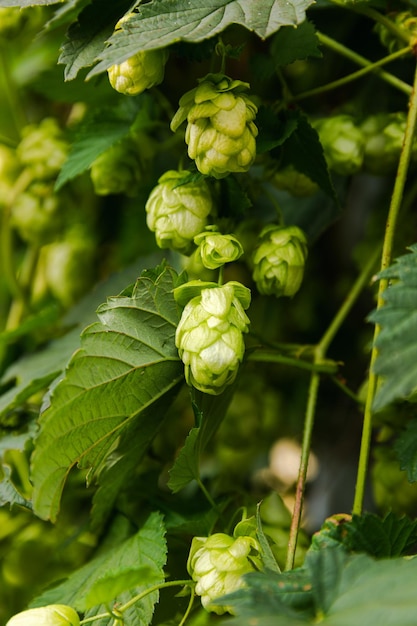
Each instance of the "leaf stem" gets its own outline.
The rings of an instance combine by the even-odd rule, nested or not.
[[[371,61],[355,52],[354,51],[321,32],[317,32],[317,36],[321,43],[329,48],[360,66],[365,67],[372,65]],[[412,91],[412,86],[388,72],[377,67],[373,69],[374,73],[387,83],[409,96]]]
[[[408,46],[396,52],[384,57],[378,61],[368,64],[361,69],[341,78],[310,90],[301,93],[292,97],[292,101],[297,101],[318,95],[345,85],[364,76],[369,73],[374,72],[383,65],[402,57],[403,56],[410,53],[411,48]],[[408,86],[407,93],[410,93],[411,87]]]
[[[270,362],[287,365],[319,373],[334,374],[338,371],[338,364],[332,360],[327,360],[321,363],[316,363],[303,360],[260,349],[260,350],[250,354],[246,357],[248,361],[263,362],[267,363]]]
[[[195,584],[193,580],[189,579],[187,580],[169,581],[153,585],[149,587],[129,600],[129,601],[117,608],[117,613],[123,614],[128,609],[151,593],[167,588],[177,586],[188,586],[192,589]],[[80,621],[80,626],[83,626],[84,624],[91,623],[100,619],[105,619],[114,614],[107,612],[84,619]]]
[[[285,569],[293,569],[298,535],[301,522],[309,458],[311,449],[312,437],[321,374],[317,371],[312,371],[309,388],[305,419],[300,464],[295,496],[295,500],[289,536],[288,548]],[[340,329],[360,294],[371,278],[379,255],[379,249],[372,255],[354,283],[334,318],[314,350],[314,364],[319,367],[325,360],[326,353],[335,336]]]
[[[386,223],[381,262],[381,272],[391,264],[394,239],[398,217],[401,206],[411,155],[417,116],[417,63],[416,65],[413,90],[410,102],[402,148]],[[377,387],[378,378],[375,372],[375,364],[377,356],[377,349],[376,345],[380,330],[380,326],[376,323],[370,362],[370,368],[367,397],[365,405],[362,434],[354,501],[353,506],[353,514],[360,515],[362,511],[371,440],[372,424],[372,407]],[[388,286],[388,279],[381,279],[379,283],[377,302],[377,310],[383,306],[384,302],[383,295]]]

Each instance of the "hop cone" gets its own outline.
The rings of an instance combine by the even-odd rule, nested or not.
[[[188,122],[185,135],[189,157],[195,160],[197,167],[201,173],[217,178],[221,178],[232,172],[246,172],[256,157],[256,138],[258,131],[254,121],[257,111],[257,107],[245,92],[250,85],[238,80],[233,80],[222,74],[209,74],[199,82],[198,87],[188,92],[180,99],[179,108],[171,123],[171,129],[175,132],[184,120]]]
[[[230,234],[222,235],[215,226],[209,226],[206,231],[202,232],[194,238],[194,242],[199,246],[198,251],[201,257],[202,263],[205,268],[213,270],[218,268],[227,263],[235,261],[243,255],[243,248],[241,244],[235,236]]]
[[[123,193],[131,197],[135,196],[138,192],[141,176],[140,163],[138,149],[134,141],[130,139],[126,139],[112,146],[98,157],[93,163],[91,167],[91,177],[96,195],[100,195],[119,194]]]
[[[131,57],[119,64],[115,64],[108,69],[108,75],[111,86],[117,91],[123,94],[133,96],[141,93],[147,89],[159,84],[163,81],[166,62],[168,58],[168,53],[164,48],[151,50],[142,50],[138,52]],[[120,20],[116,25],[116,30],[120,28],[131,19],[134,14],[129,13]]]
[[[15,615],[7,622],[6,626],[79,626],[80,622],[78,615],[70,606],[55,604],[42,607],[26,610]]]
[[[245,349],[243,333],[248,331],[249,320],[244,310],[250,305],[250,291],[240,283],[230,282],[218,287],[208,282],[209,288],[201,288],[200,293],[189,300],[184,309],[176,333],[176,345],[185,367],[186,382],[205,393],[218,395],[235,380],[239,366],[243,358]],[[190,282],[174,290],[174,295],[179,302],[183,292],[190,288]]]
[[[152,191],[146,203],[147,223],[149,229],[155,233],[157,245],[161,248],[171,248],[187,255],[192,250],[194,237],[202,231],[207,224],[207,219],[213,207],[210,191],[205,181],[201,179],[196,181],[190,180],[190,173],[171,170],[167,172],[159,179],[158,184]]]
[[[273,226],[266,226],[260,236],[260,244],[254,254],[253,260],[254,266],[253,277],[259,292],[264,295],[287,296],[293,296],[298,290],[303,280],[305,261],[308,253],[306,237],[302,230],[296,226],[285,227]]]
[[[393,20],[396,25],[404,31],[404,38],[401,38],[384,24],[378,23],[375,25],[374,30],[378,35],[382,44],[392,53],[400,50],[408,44],[414,47],[417,41],[417,16],[410,11],[403,11],[387,15]]]
[[[32,171],[34,177],[39,180],[48,180],[56,177],[67,158],[68,150],[68,145],[63,136],[62,132],[54,118],[46,118],[38,125],[29,125],[24,128],[22,132],[22,139],[17,148],[17,154],[21,163]]]
[[[406,125],[406,114],[402,112],[397,113],[381,114],[369,116],[363,123],[361,127],[365,140],[364,167],[368,172],[379,175],[389,174],[395,171],[400,157]],[[412,157],[415,161],[416,155],[416,141],[414,141],[412,152]]]
[[[364,138],[362,132],[355,124],[352,118],[348,115],[336,115],[316,122],[315,126],[319,136],[324,152],[328,167],[336,173],[342,175],[351,175],[359,171],[363,163],[364,149]]]
[[[197,595],[201,596],[201,601],[204,608],[219,615],[231,610],[226,606],[212,604],[213,601],[242,587],[244,583],[242,576],[247,573],[255,570],[254,562],[249,558],[254,556],[255,562],[259,551],[258,543],[253,537],[243,536],[235,538],[223,533],[217,533],[207,537],[194,537],[192,543],[187,564],[188,571],[196,583],[195,591]]]

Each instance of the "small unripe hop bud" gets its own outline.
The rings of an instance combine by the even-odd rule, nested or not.
[[[362,166],[364,153],[364,138],[362,132],[355,124],[352,118],[348,115],[338,115],[317,121],[314,125],[319,135],[320,141],[323,147],[325,157],[329,168],[339,175],[351,175],[357,173]]]
[[[238,80],[233,80],[222,74],[209,74],[201,80],[198,87],[186,93],[179,101],[180,107],[171,122],[171,129],[175,132],[184,121],[188,122],[185,135],[189,157],[195,160],[197,167],[201,173],[217,178],[221,178],[232,172],[245,172],[251,167],[256,155],[256,138],[258,131],[254,121],[258,108],[245,92],[250,85]]]
[[[373,174],[383,175],[393,173],[397,168],[402,148],[406,126],[406,114],[402,112],[397,113],[381,114],[370,116],[364,121],[361,127],[365,140],[364,169]],[[414,141],[412,152],[412,156],[415,160],[416,154],[416,142]]]
[[[157,245],[161,248],[170,248],[187,255],[192,251],[194,237],[206,228],[208,217],[213,208],[213,203],[208,185],[203,179],[195,180],[191,179],[189,172],[172,170],[167,172],[159,179],[158,184],[151,192],[146,204],[147,220],[148,228],[155,233]]]
[[[164,77],[165,65],[168,58],[168,50],[159,48],[151,50],[142,50],[138,52],[131,57],[119,64],[115,64],[108,69],[108,75],[111,86],[117,91],[123,94],[132,96],[137,95],[150,88],[161,83]],[[116,29],[121,28],[123,24],[129,21],[134,14],[130,13],[122,18],[116,25]]]
[[[293,296],[299,289],[303,279],[305,262],[308,252],[306,236],[301,229],[296,226],[283,227],[270,225],[263,229],[260,236],[260,244],[255,251],[253,259],[254,266],[253,277],[259,292],[265,295],[286,296]]]
[[[79,616],[74,609],[65,605],[56,604],[27,610],[14,615],[7,623],[6,626],[79,626],[80,622]]]
[[[244,311],[250,305],[250,290],[239,283],[232,281],[219,287],[214,283],[203,283],[199,281],[192,281],[174,290],[174,297],[181,305],[188,294],[198,293],[187,302],[177,328],[175,341],[181,358],[185,366],[185,377],[188,384],[205,393],[215,395],[222,393],[226,387],[234,382],[245,351],[243,333],[248,331],[250,321]]]
[[[288,192],[296,197],[308,197],[317,192],[319,188],[318,184],[313,181],[305,174],[296,170],[291,164],[283,169],[278,171],[273,178],[272,181],[277,188]]]
[[[217,533],[207,537],[194,537],[192,543],[187,564],[188,572],[196,583],[195,591],[197,595],[201,596],[201,603],[206,610],[220,615],[231,611],[230,607],[216,604],[213,601],[235,591],[244,586],[243,575],[256,570],[254,563],[259,556],[260,548],[258,542],[253,537],[243,536],[235,538],[223,533]]]
[[[92,164],[90,173],[96,195],[125,194],[130,197],[137,195],[141,177],[141,172],[138,148],[133,140],[128,138],[112,146],[98,157]]]
[[[56,177],[67,158],[68,150],[68,144],[64,139],[63,134],[57,122],[54,118],[46,118],[38,125],[30,125],[25,127],[22,132],[22,139],[17,148],[17,154],[20,160],[21,164],[30,169],[35,179],[42,180],[48,180]]]
[[[218,268],[227,263],[235,261],[243,255],[243,248],[241,244],[235,236],[230,234],[224,235],[219,232],[216,226],[209,226],[206,231],[202,232],[194,238],[195,244],[199,246],[198,251],[201,257],[202,262],[205,268],[213,270]]]

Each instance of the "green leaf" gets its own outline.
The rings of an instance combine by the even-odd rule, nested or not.
[[[374,410],[379,410],[388,405],[394,400],[408,396],[416,386],[417,374],[417,243],[409,248],[411,252],[398,258],[390,268],[380,273],[379,278],[385,278],[391,281],[389,287],[383,292],[384,305],[378,310],[373,312],[369,318],[373,322],[380,325],[381,329],[375,345],[378,351],[375,366],[375,373],[382,377],[382,384],[378,389],[374,403]]]
[[[16,504],[31,509],[31,502],[24,497],[19,491],[12,478],[12,469],[9,465],[1,463],[0,466],[0,508],[7,504],[11,505]]]
[[[262,527],[262,522],[260,514],[260,504],[258,504],[256,513],[257,535],[258,540],[261,547],[262,561],[265,568],[273,572],[281,573],[281,571],[272,551],[269,543],[266,537]]]
[[[263,39],[267,38],[281,27],[287,25],[295,26],[305,20],[305,11],[312,2],[308,0],[265,0],[261,3],[250,0],[212,0],[205,2],[198,0],[154,0],[137,7],[138,13],[130,19],[129,23],[116,32],[109,40],[110,46],[104,49],[100,55],[101,62],[90,72],[90,76],[103,71],[113,64],[120,63],[141,50],[166,47],[178,41],[198,42],[215,36],[232,24],[240,24]]]
[[[292,63],[297,60],[303,60],[309,57],[321,58],[322,54],[319,48],[319,41],[317,37],[315,29],[312,23],[306,20],[296,28],[290,27],[282,27],[274,37],[271,47],[271,54],[277,67],[285,66]]]
[[[68,29],[67,40],[64,44],[58,62],[66,66],[64,72],[65,80],[71,80],[76,77],[81,68],[91,66],[102,51],[118,20],[128,9],[130,4],[127,0],[114,0],[110,2],[104,2],[100,0],[94,0],[78,15],[78,20]]]
[[[328,626],[356,626],[364,624],[382,624],[386,626],[414,626],[417,607],[417,600],[414,589],[417,572],[417,559],[406,560],[402,558],[375,560],[366,555],[349,556],[342,548],[328,548],[309,552],[303,568],[280,574],[266,572],[245,575],[245,588],[218,601],[232,606],[238,618],[227,622],[233,624],[248,624],[256,622],[260,626],[285,623],[283,617],[288,620],[288,624],[306,623]],[[278,621],[272,622],[272,617]]]
[[[329,172],[317,131],[311,126],[306,116],[300,110],[286,112],[290,119],[294,117],[297,122],[297,128],[290,135],[283,145],[284,159],[285,164],[291,164],[300,172],[304,174],[319,185],[321,189],[337,203],[338,201]]]
[[[124,99],[119,103],[123,106],[105,108],[96,112],[86,120],[78,131],[74,142],[71,147],[69,155],[60,172],[55,185],[55,190],[59,190],[65,183],[87,170],[98,156],[124,137],[128,135],[131,127],[138,113],[136,98],[134,107],[131,100]],[[146,110],[142,107],[141,114],[144,118],[144,124],[149,120]],[[146,102],[147,98],[141,98],[140,103]]]
[[[0,0],[0,7],[17,7],[24,8],[33,6],[50,5],[57,4],[63,0]]]
[[[117,458],[119,441],[125,437],[131,437],[128,454],[132,454],[138,463],[161,426],[165,411],[183,379],[183,366],[175,346],[175,332],[178,321],[177,307],[172,294],[176,273],[169,268],[161,266],[158,274],[145,271],[136,283],[131,297],[121,296],[109,298],[106,304],[100,306],[97,313],[100,321],[86,328],[81,337],[81,349],[74,354],[67,368],[64,379],[53,390],[51,404],[41,416],[40,429],[33,456],[34,509],[39,517],[55,519],[58,511],[63,488],[70,469],[76,464],[80,467],[89,469],[89,481],[100,472],[112,452]]]
[[[85,565],[70,575],[66,581],[37,597],[32,603],[34,607],[54,603],[62,603],[72,606],[82,613],[95,605],[95,610],[86,612],[88,616],[106,612],[106,607],[101,605],[122,604],[153,584],[164,581],[163,567],[166,561],[166,553],[165,530],[161,514],[155,511],[147,519],[141,528],[132,536],[123,540],[123,537],[128,530],[126,520],[118,518],[111,529],[112,545],[93,558]],[[125,622],[138,624],[138,626],[147,625],[152,617],[154,606],[158,599],[158,592],[152,592],[142,600],[133,612],[138,621]]]
[[[135,281],[141,268],[160,262],[162,256],[158,254],[142,258],[121,272],[113,275],[108,279],[99,284],[75,306],[68,313],[62,321],[62,329],[71,328],[69,332],[51,342],[34,354],[27,354],[20,358],[7,369],[0,382],[9,387],[12,382],[16,383],[0,396],[0,422],[8,419],[10,414],[20,407],[34,394],[46,388],[64,369],[71,355],[80,346],[80,332],[84,327],[96,319],[95,309],[106,298],[109,293],[118,293],[129,283]]]
[[[175,493],[181,490],[193,480],[200,480],[199,464],[200,456],[223,420],[234,392],[234,384],[218,396],[213,396],[202,393],[194,389],[192,391],[194,412],[196,416],[197,427],[192,429],[189,434],[182,449],[177,457],[174,465],[169,472],[170,476],[168,484],[171,490]]]
[[[285,111],[281,111],[277,114],[271,109],[263,105],[259,109],[256,121],[259,130],[259,134],[257,140],[257,152],[262,154],[282,145],[291,135],[297,129],[298,123],[297,117]]]
[[[411,419],[403,431],[399,436],[395,442],[394,447],[398,455],[401,470],[406,470],[409,482],[417,482],[417,419]]]
[[[343,525],[343,532],[346,536],[344,544],[347,548],[356,552],[365,552],[369,555],[379,558],[394,557],[409,554],[410,549],[415,547],[417,543],[417,521],[404,516],[399,518],[394,513],[390,512],[383,518],[371,513],[366,513],[361,516],[354,515],[351,522]]]

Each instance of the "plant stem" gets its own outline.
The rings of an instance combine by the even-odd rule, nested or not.
[[[195,597],[195,590],[194,586],[191,587],[190,600],[186,610],[178,626],[184,626],[185,623],[192,609]]]
[[[373,63],[369,60],[353,51],[349,48],[340,43],[328,36],[320,32],[317,32],[317,36],[321,43],[356,64],[363,67],[367,67]],[[399,79],[395,76],[377,67],[378,68],[374,68],[374,73],[386,82],[409,96],[412,91],[411,85]]]
[[[294,564],[298,533],[300,528],[309,458],[310,454],[313,429],[321,374],[317,371],[313,371],[310,380],[304,427],[300,465],[296,489],[295,500],[290,530],[285,570],[292,569]],[[360,294],[369,281],[374,270],[379,254],[379,250],[374,252],[356,280],[341,306],[314,351],[314,364],[318,367],[325,359],[326,353],[332,341],[344,322]]]
[[[301,93],[292,97],[292,101],[296,101],[321,94],[347,84],[364,76],[369,73],[374,72],[383,65],[402,57],[410,53],[411,48],[408,46],[398,51],[387,56],[373,63],[369,62],[369,64],[362,68],[344,77],[328,83],[324,85]],[[408,89],[406,93],[410,93]]]
[[[338,364],[335,362],[330,360],[320,363],[316,363],[290,357],[274,352],[270,352],[263,350],[261,350],[248,355],[247,361],[266,362],[264,363],[271,362],[287,365],[319,373],[334,374],[338,371]]]
[[[123,605],[117,608],[117,613],[123,614],[123,613],[137,602],[141,600],[149,594],[162,589],[177,586],[188,586],[192,588],[194,587],[194,581],[187,579],[189,580],[170,581],[156,584],[146,589],[132,598]],[[80,626],[84,626],[84,625],[98,620],[107,618],[113,614],[107,612],[84,619],[80,621]]]
[[[398,217],[401,206],[411,155],[417,116],[417,65],[416,65],[413,90],[410,102],[401,154],[387,218],[381,260],[381,272],[391,264],[394,239]],[[375,372],[375,364],[377,356],[376,344],[380,331],[380,326],[376,323],[374,333],[373,344],[370,361],[370,370],[367,395],[364,413],[362,436],[358,466],[358,470],[353,507],[353,513],[358,515],[362,512],[371,439],[372,425],[372,407],[377,387],[378,378]],[[388,286],[388,280],[382,278],[379,283],[377,302],[377,310],[383,306],[384,302],[383,295]]]

